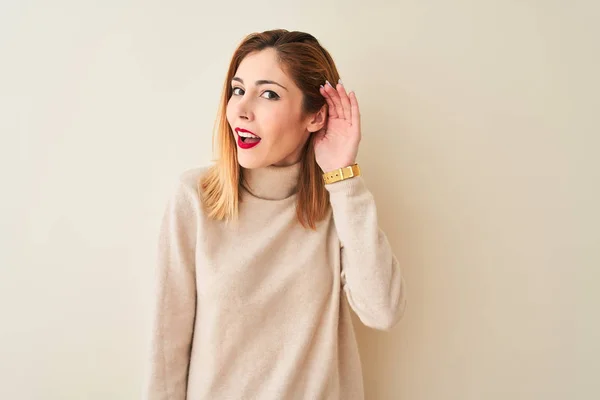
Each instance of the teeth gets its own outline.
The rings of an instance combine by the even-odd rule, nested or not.
[[[238,132],[238,135],[242,137],[253,138],[258,138],[258,136],[245,132],[240,132],[242,131]]]

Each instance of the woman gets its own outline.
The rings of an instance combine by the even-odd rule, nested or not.
[[[402,316],[406,302],[405,287],[401,271],[385,234],[378,228],[375,202],[355,163],[361,136],[359,110],[355,93],[345,91],[332,58],[313,36],[306,33],[276,30],[248,35],[236,50],[227,75],[221,105],[218,130],[219,157],[214,165],[185,171],[165,213],[159,239],[159,276],[151,359],[146,399],[187,399],[363,399],[362,371],[350,313],[351,307],[365,325],[382,330],[391,329]]]

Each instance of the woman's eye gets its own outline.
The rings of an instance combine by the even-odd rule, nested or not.
[[[268,90],[263,93],[272,93],[273,95],[274,96],[268,99],[272,99],[275,100],[279,98],[279,96],[274,92],[270,90]]]
[[[276,100],[280,98],[279,97],[276,92],[269,90],[267,90],[262,94],[267,93],[271,93],[271,96],[266,99],[272,100]],[[233,87],[232,90],[232,94],[234,95],[238,95],[238,93],[236,93],[237,88],[238,89],[243,92],[243,89],[239,87]]]

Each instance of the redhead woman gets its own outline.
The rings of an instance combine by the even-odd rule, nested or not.
[[[357,400],[364,398],[361,364],[351,318],[352,310],[367,327],[389,331],[402,317],[406,303],[406,289],[401,269],[384,232],[378,227],[376,205],[356,162],[361,135],[360,113],[356,95],[344,87],[332,57],[311,34],[280,29],[248,35],[234,52],[224,85],[214,140],[218,148],[214,164],[184,171],[164,213],[158,243],[158,277],[150,362],[145,391],[145,399],[178,400],[258,399]]]

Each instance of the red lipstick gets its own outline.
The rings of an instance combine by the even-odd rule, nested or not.
[[[254,135],[254,133],[243,128],[236,127],[235,130],[237,134],[237,143],[240,148],[245,149],[249,149],[254,147],[260,143],[261,139],[257,136],[257,139],[252,138],[250,139],[244,139],[246,140],[250,140],[252,141],[245,142],[243,141],[241,135],[240,137],[239,132],[246,132],[251,134]]]

